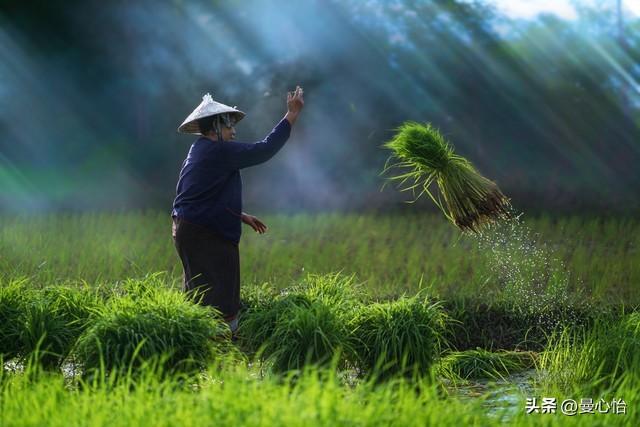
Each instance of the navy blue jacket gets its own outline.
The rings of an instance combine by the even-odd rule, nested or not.
[[[282,147],[289,137],[291,130],[291,123],[284,117],[261,142],[253,143],[246,143],[231,141],[213,141],[204,137],[198,138],[192,145],[183,163],[176,189],[176,197],[173,204],[172,216],[179,216],[190,222],[204,226],[238,245],[241,235],[242,185],[240,169],[256,165],[267,161]]]

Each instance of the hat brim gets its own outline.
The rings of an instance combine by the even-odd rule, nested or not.
[[[199,128],[198,121],[205,118],[214,116],[225,113],[217,113],[196,118],[188,122],[183,123],[177,130],[180,133],[191,134],[202,135]],[[237,123],[244,118],[246,114],[244,112],[237,110],[239,111],[229,112],[230,116],[231,115],[235,118],[235,122]]]

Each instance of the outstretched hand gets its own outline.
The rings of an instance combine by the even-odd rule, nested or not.
[[[256,217],[242,212],[241,218],[242,222],[250,226],[258,233],[262,234],[267,231],[267,226],[260,220]]]
[[[292,92],[288,92],[287,97],[287,106],[288,112],[292,113],[297,114],[301,111],[304,105],[303,90],[301,86],[296,86],[296,90]]]
[[[303,90],[300,86],[296,86],[296,90],[293,92],[287,92],[287,112],[285,117],[289,122],[292,126],[296,122],[298,115],[301,111],[304,105]]]

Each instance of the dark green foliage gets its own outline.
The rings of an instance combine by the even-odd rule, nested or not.
[[[360,306],[350,323],[350,330],[357,363],[361,370],[382,377],[399,374],[403,375],[426,374],[433,363],[439,357],[444,338],[446,316],[439,303],[432,303],[428,299],[418,296],[410,298],[403,297],[395,301],[376,303]]]
[[[506,351],[492,352],[479,348],[478,349],[452,353],[443,358],[438,366],[440,375],[453,380],[463,379],[462,380],[485,378],[494,379],[502,379],[507,376],[513,374],[535,367],[536,357],[535,353],[531,352]]]
[[[21,324],[20,317],[24,309],[25,300],[24,295],[26,289],[22,281],[10,281],[12,282],[0,284],[0,354],[6,360],[17,356],[22,349],[20,342],[20,336]]]
[[[414,198],[418,198],[424,193],[428,194],[449,220],[463,231],[479,232],[482,227],[500,219],[510,218],[510,202],[502,193],[496,184],[480,175],[469,161],[455,153],[443,136],[430,124],[424,125],[410,121],[402,124],[393,138],[383,145],[392,151],[383,173],[395,166],[409,170],[389,179],[399,181],[401,186],[409,182],[402,191],[419,189],[420,193]],[[429,188],[433,183],[437,184],[439,192],[436,198]],[[389,165],[389,161],[395,157],[397,163]]]
[[[277,372],[300,368],[306,364],[326,365],[335,357],[351,354],[346,321],[350,312],[357,304],[356,294],[353,286],[353,277],[346,277],[339,274],[324,275],[309,275],[299,284],[283,291],[276,295],[263,288],[257,288],[245,293],[248,307],[241,316],[239,333],[244,347],[252,351],[258,351],[261,359],[268,362]]]
[[[480,347],[488,350],[509,349],[540,351],[544,349],[550,336],[554,330],[566,327],[574,328],[585,327],[605,315],[606,310],[613,316],[612,307],[599,306],[595,308],[588,305],[575,302],[565,306],[546,307],[544,311],[538,312],[523,311],[517,306],[496,297],[492,300],[484,297],[476,298],[451,298],[442,303],[444,308],[453,321],[447,333],[447,341],[451,349],[459,351],[474,349]]]
[[[356,308],[360,301],[361,296],[359,287],[354,282],[355,275],[345,276],[340,273],[322,274],[308,274],[300,284],[289,289],[284,292],[294,295],[300,295],[312,301],[320,302],[335,309],[337,314],[343,318],[348,318],[352,315],[349,313]]]
[[[600,374],[614,378],[621,376],[625,371],[634,372],[640,376],[640,312],[636,311],[626,316],[619,322],[614,323],[608,328],[594,328],[595,357],[595,361],[599,361]]]
[[[549,348],[541,357],[541,366],[547,375],[546,380],[561,387],[569,388],[575,385],[587,385],[594,389],[600,389],[614,384],[628,373],[637,381],[640,377],[640,312],[636,311],[617,320],[603,317],[597,320],[593,326],[587,329],[578,330],[565,329],[551,336]]]
[[[286,313],[289,308],[297,306],[308,306],[310,301],[301,295],[293,294],[271,294],[263,293],[259,294],[255,293],[248,298],[247,305],[240,315],[238,335],[241,341],[241,346],[251,353],[257,351],[272,339],[277,321],[279,317]],[[268,354],[262,351],[262,357]]]
[[[59,315],[57,309],[48,305],[35,294],[32,299],[25,304],[21,319],[23,327],[20,332],[21,353],[33,362],[41,365],[46,368],[53,368],[59,365],[73,341],[73,334],[67,329],[67,325],[63,317]]]
[[[265,343],[264,351],[275,370],[280,372],[295,369],[299,369],[308,364],[327,365],[337,356],[344,352],[349,352],[348,332],[345,324],[336,313],[334,307],[318,301],[312,301],[307,304],[290,304],[277,319],[271,336]]]
[[[33,362],[47,369],[59,368],[64,360],[70,353],[76,341],[102,306],[101,301],[93,290],[88,287],[78,287],[55,286],[37,290],[30,290],[25,293],[25,300],[20,318],[21,326],[19,336],[22,357],[29,358]]]
[[[596,327],[593,330],[596,335],[593,342],[595,364],[599,369],[598,374],[613,379],[621,377],[624,372],[635,372],[640,378],[640,312],[634,312],[624,317],[620,322],[615,323],[609,328],[600,329]]]
[[[224,337],[228,335],[228,328],[211,309],[191,303],[181,292],[159,289],[147,293],[112,299],[104,311],[78,341],[77,356],[84,365],[85,371],[97,370],[103,367],[106,371],[129,369],[135,370],[146,363],[161,360],[161,368],[167,372],[189,372],[203,368],[216,352],[215,339],[224,341]]]

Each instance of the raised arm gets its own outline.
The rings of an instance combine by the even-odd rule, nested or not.
[[[279,151],[290,136],[291,129],[304,105],[302,88],[298,86],[294,92],[289,92],[287,98],[287,113],[265,138],[261,141],[256,143],[243,143],[235,142],[225,143],[224,148],[224,160],[225,166],[231,169],[240,169],[256,165],[267,161]]]

